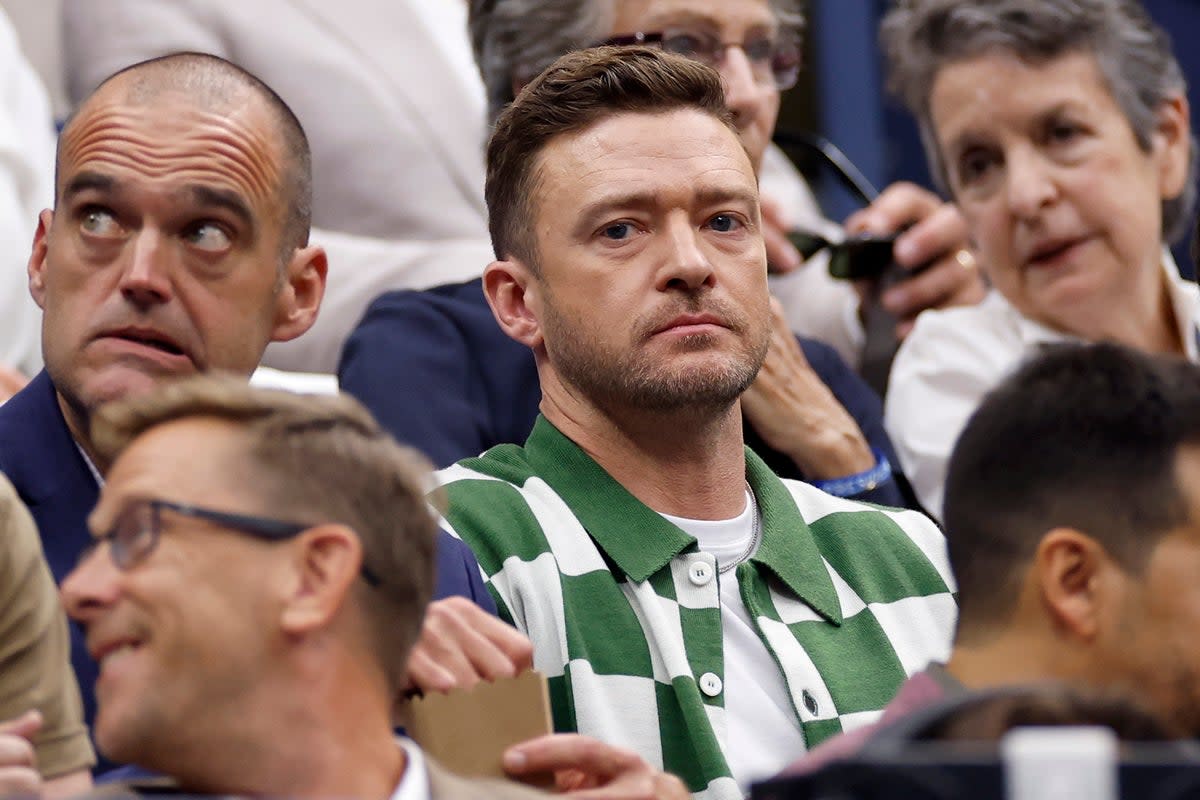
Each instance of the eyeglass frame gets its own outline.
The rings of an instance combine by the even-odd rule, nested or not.
[[[741,49],[753,67],[755,60],[746,48],[755,42],[748,41],[723,43],[716,35],[681,26],[665,28],[661,31],[649,32],[639,32],[610,37],[591,46],[656,46],[668,52],[683,56],[716,68],[727,49],[734,47]],[[774,37],[764,36],[762,40],[771,44],[773,52],[767,63],[770,68],[771,82],[778,91],[783,92],[795,86],[801,69],[802,59],[801,39],[793,30],[785,29]],[[704,37],[711,40],[712,48],[707,52],[681,53],[664,47],[667,40],[680,34]],[[785,79],[781,80],[773,64],[780,44],[788,41],[794,46],[795,64]]]
[[[156,550],[163,531],[162,514],[163,509],[188,517],[212,522],[220,526],[261,540],[275,542],[286,541],[315,526],[310,523],[302,523],[261,516],[229,512],[156,498],[142,498],[134,501],[124,507],[109,530],[96,535],[80,555],[79,562],[83,561],[102,543],[109,543],[109,556],[120,571],[127,571],[145,560]],[[120,521],[138,508],[148,508],[151,514],[149,526],[141,525],[137,533],[150,535],[148,544],[135,555],[128,555],[129,550],[118,540]],[[364,562],[359,569],[365,581],[373,587],[381,585],[381,579]],[[119,550],[128,554],[118,555]]]

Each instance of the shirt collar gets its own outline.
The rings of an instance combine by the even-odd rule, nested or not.
[[[635,582],[641,582],[668,565],[680,553],[697,550],[697,541],[635,498],[589,456],[540,414],[525,446],[526,457],[536,473],[563,499],[590,536],[622,573]],[[751,561],[773,574],[801,599],[829,621],[841,625],[842,617],[838,596],[815,541],[787,488],[762,460],[746,448],[746,477],[761,509],[764,537]]]
[[[431,800],[431,792],[428,772],[423,754],[419,746],[411,740],[403,737],[398,737],[396,741],[405,754],[405,768],[398,785],[390,796],[390,800]]]
[[[1169,297],[1188,360],[1195,362],[1200,360],[1200,330],[1197,326],[1200,321],[1200,295],[1194,283],[1183,278],[1169,250],[1163,249],[1162,266],[1167,278],[1166,284]],[[1031,348],[1038,345],[1072,341],[1079,341],[1079,337],[1056,330],[1024,316],[997,293],[997,297],[1008,306],[1012,312],[1019,335],[1024,345]]]

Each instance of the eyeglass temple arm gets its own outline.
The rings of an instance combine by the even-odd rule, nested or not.
[[[776,131],[773,137],[774,142],[783,149],[796,148],[804,149],[819,156],[823,162],[832,168],[842,185],[858,197],[864,204],[869,205],[879,197],[879,191],[875,187],[840,149],[830,141],[815,133],[800,131]]]

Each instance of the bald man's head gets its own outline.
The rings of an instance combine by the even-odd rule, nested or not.
[[[261,132],[272,142],[281,161],[278,186],[274,187],[284,216],[282,220],[281,259],[286,260],[294,249],[307,245],[311,222],[311,156],[307,138],[299,121],[290,108],[276,92],[253,74],[217,56],[188,52],[163,56],[126,67],[104,80],[74,111],[64,126],[56,161],[56,205],[62,198],[62,148],[75,122],[97,103],[117,101],[135,108],[152,106],[166,95],[183,96],[199,110],[230,114],[257,103],[273,123],[273,130]]]

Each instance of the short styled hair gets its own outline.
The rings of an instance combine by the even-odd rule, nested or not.
[[[1154,23],[1138,0],[897,0],[881,25],[881,37],[888,64],[889,86],[917,118],[929,163],[944,189],[950,188],[947,169],[941,158],[931,117],[930,96],[938,73],[947,66],[991,52],[1009,53],[1029,64],[1043,64],[1074,52],[1092,55],[1112,95],[1128,121],[1140,148],[1149,152],[1163,103],[1173,96],[1186,96],[1186,82],[1166,32]],[[1189,176],[1182,195],[1162,201],[1162,239],[1173,242],[1185,235],[1196,198],[1196,143],[1193,135],[1189,163]]]
[[[564,54],[591,46],[608,38],[612,27],[613,0],[469,0],[469,29],[476,63],[484,82],[490,119],[495,120],[503,109],[514,100],[514,81],[526,82]],[[798,0],[769,0],[770,7],[781,28],[799,32],[804,28],[804,19]],[[632,34],[636,31],[616,31],[617,34]]]
[[[111,463],[140,435],[162,424],[190,418],[212,418],[235,424],[245,437],[247,461],[237,467],[253,476],[247,485],[259,500],[259,513],[302,524],[340,523],[354,530],[363,545],[363,562],[380,581],[377,587],[358,580],[359,606],[366,620],[385,674],[399,690],[408,653],[418,634],[433,585],[436,520],[425,498],[430,464],[414,450],[398,444],[359,402],[346,395],[316,396],[250,387],[242,377],[209,373],[165,384],[150,393],[104,405],[92,419],[91,437],[100,457]]]
[[[720,76],[712,68],[686,58],[647,47],[605,47],[578,51],[562,57],[530,83],[498,119],[487,149],[487,173],[485,191],[493,249],[498,260],[514,257],[537,269],[536,243],[533,233],[541,153],[548,142],[559,136],[575,133],[620,113],[663,113],[683,109],[694,109],[718,119],[737,135],[724,99]]]
[[[1189,503],[1177,481],[1177,458],[1182,445],[1200,445],[1200,367],[1176,358],[1156,356],[1112,344],[1054,345],[989,393],[967,423],[950,457],[945,490],[944,520],[950,560],[959,590],[959,637],[970,636],[1004,624],[1014,612],[1025,576],[1043,535],[1058,526],[1076,529],[1095,539],[1124,570],[1138,575],[1163,535],[1189,520]]]
[[[278,143],[283,160],[282,180],[276,189],[282,210],[281,263],[286,264],[293,251],[308,245],[312,213],[312,172],[310,147],[301,123],[286,102],[268,85],[252,73],[218,56],[196,52],[179,52],[150,59],[126,67],[107,77],[69,116],[63,128],[65,133],[93,97],[116,82],[124,83],[131,102],[138,104],[151,103],[164,92],[179,91],[194,99],[198,105],[208,109],[222,110],[241,102],[240,93],[246,92],[261,101],[275,123],[276,129],[270,139]],[[61,136],[56,161],[56,174],[61,175]],[[56,193],[61,191],[60,179],[56,178]]]

